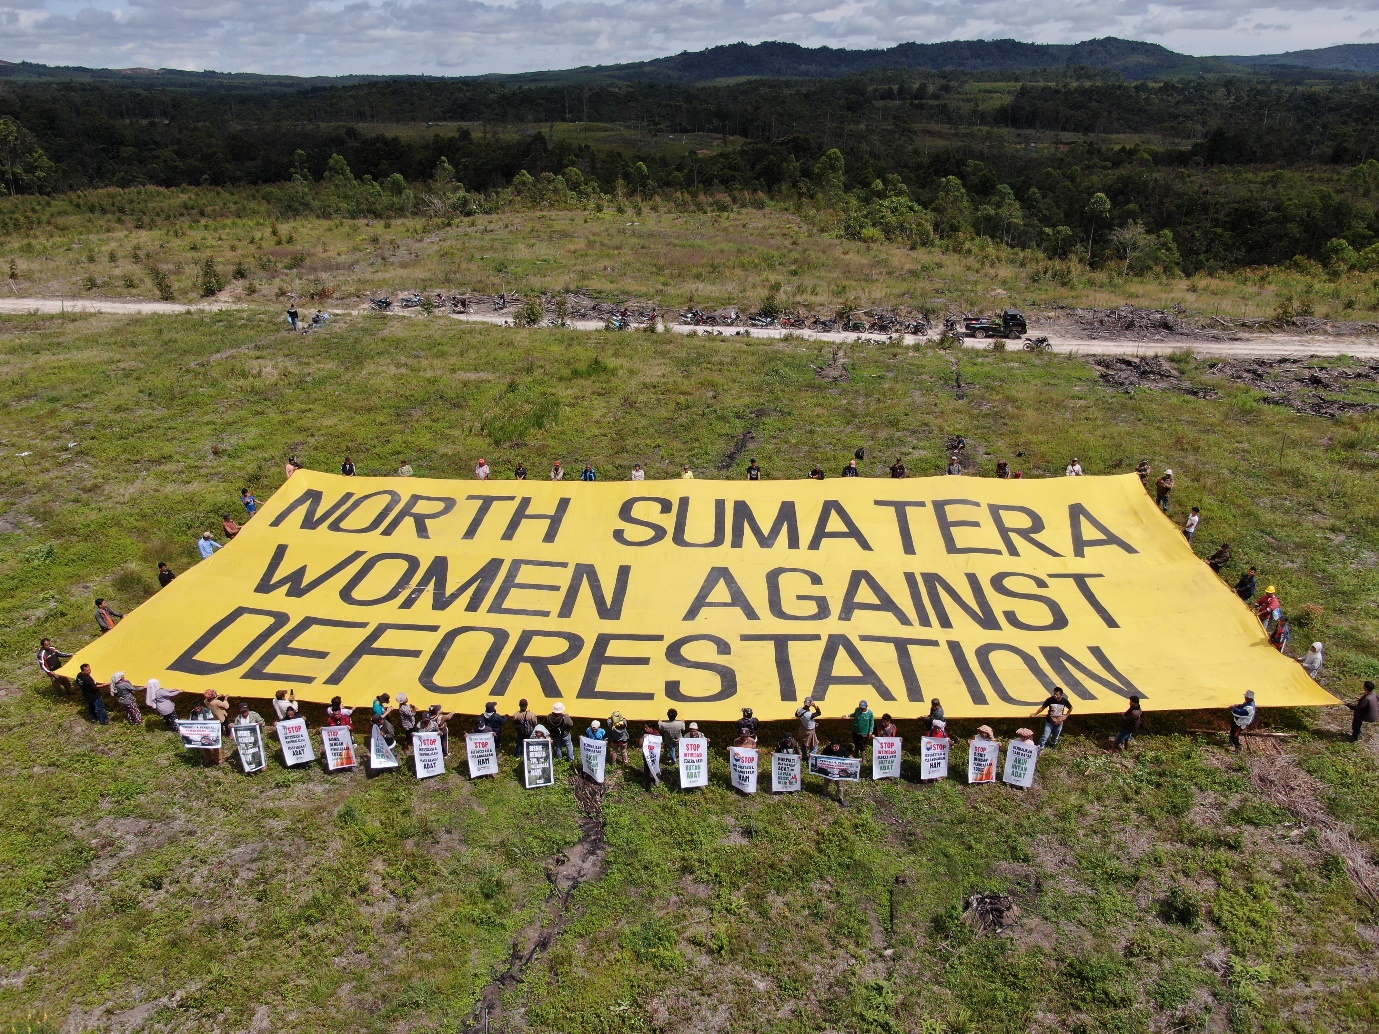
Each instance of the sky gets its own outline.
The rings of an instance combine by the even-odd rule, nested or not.
[[[0,60],[101,67],[157,67],[311,75],[356,73],[458,75],[539,70],[634,61],[740,41],[783,40],[809,46],[872,48],[910,41],[1012,38],[1031,42],[1064,43],[1105,36],[1151,41],[1188,54],[1258,54],[1379,40],[1379,0],[1283,0],[1265,8],[1243,0],[860,0],[190,0],[0,0]]]

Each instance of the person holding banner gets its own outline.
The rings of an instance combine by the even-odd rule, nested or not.
[[[150,678],[146,686],[145,703],[164,719],[170,729],[176,731],[176,711],[172,700],[182,691],[173,689],[164,689],[158,679]]]
[[[1035,717],[1047,710],[1048,714],[1041,739],[1039,744],[1040,748],[1057,746],[1065,723],[1072,710],[1072,705],[1062,687],[1055,687],[1053,694],[1042,703],[1030,717]]]
[[[787,731],[785,735],[775,749],[775,753],[799,756],[801,754],[800,745],[791,734]]]
[[[969,758],[968,779],[969,785],[975,785],[996,782],[997,765],[999,761],[1000,746],[991,727],[984,725],[978,728],[973,738],[969,743]]]
[[[843,758],[853,756],[849,748],[843,747],[837,736],[831,738],[828,744],[821,753],[826,757],[834,757]],[[844,803],[841,781],[832,778],[827,781],[833,784],[837,790],[838,799],[840,804]]]
[[[421,720],[419,727],[420,731],[433,732],[439,733],[441,738],[442,757],[449,757],[450,749],[448,722],[453,718],[455,714],[444,713],[440,704],[431,704],[426,714]]]
[[[739,726],[740,730],[738,735],[733,742],[731,746],[741,748],[756,748],[758,744],[758,738],[752,730]]]
[[[670,707],[667,711],[667,720],[658,722],[658,727],[665,740],[669,752],[670,764],[678,765],[678,748],[679,742],[686,730],[686,723],[678,719],[678,710]]]
[[[208,698],[203,698],[203,701],[193,706],[189,714],[189,721],[217,721],[223,726],[223,718],[215,713],[207,703]],[[201,748],[198,752],[201,758],[201,762],[204,767],[215,767],[222,763],[223,745],[218,745],[212,748]],[[215,693],[211,689],[208,694]]]
[[[341,696],[333,697],[326,711],[327,718],[326,723],[328,727],[342,727],[353,731],[352,717],[353,709],[343,706]]]
[[[875,730],[875,737],[893,738],[899,736],[898,728],[890,714],[887,713],[882,715],[877,724]]]
[[[243,700],[238,704],[238,712],[232,723],[235,726],[239,726],[253,724],[261,727],[265,724],[263,718],[256,712],[250,709],[249,701]]]
[[[582,736],[586,739],[597,741],[603,741],[607,739],[608,735],[607,731],[603,729],[600,721],[594,718]]]
[[[805,751],[817,751],[819,743],[818,738],[817,723],[821,715],[821,709],[812,698],[806,698],[801,708],[797,709],[795,715],[799,723],[800,733],[800,742]]]
[[[657,726],[651,722],[644,722],[643,734],[640,746],[642,751],[649,788],[660,785],[660,753],[663,742],[663,738]]]
[[[485,709],[478,721],[475,731],[482,732],[488,731],[493,734],[495,750],[499,749],[502,731],[509,718],[497,711],[495,700],[486,702]]]
[[[552,712],[546,719],[546,723],[551,731],[552,738],[555,744],[555,755],[557,760],[565,759],[571,762],[575,761],[574,749],[572,736],[573,724],[572,718],[565,713],[565,703],[557,701],[552,707]]]
[[[412,734],[416,731],[419,721],[418,713],[414,705],[410,703],[406,692],[400,692],[398,698],[398,705],[396,711],[402,735],[402,749],[405,754],[411,747]]]

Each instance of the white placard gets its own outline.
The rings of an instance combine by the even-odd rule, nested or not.
[[[470,778],[477,778],[483,776],[496,776],[499,772],[496,738],[492,732],[466,733],[466,748]]]
[[[231,731],[241,762],[243,770],[246,774],[267,768],[266,752],[264,746],[261,726],[255,723],[239,725],[231,725]]]
[[[347,727],[325,727],[320,730],[324,756],[328,772],[356,767],[358,763],[353,742],[351,729]]]
[[[417,778],[422,779],[443,775],[446,770],[443,748],[442,734],[438,731],[417,731],[412,734],[413,759]]]
[[[860,781],[861,758],[838,757],[819,754],[811,754],[809,760],[809,772],[833,781]]]
[[[772,753],[772,792],[795,792],[800,790],[802,785],[802,758],[797,754]]]
[[[580,736],[580,748],[582,771],[597,783],[603,783],[605,778],[607,744],[606,740],[596,740]]]
[[[184,746],[189,749],[220,749],[223,741],[223,728],[219,721],[212,719],[208,720],[179,720],[177,724],[180,737]]]
[[[900,777],[902,761],[902,741],[900,737],[887,737],[875,736],[873,740],[872,779],[877,780]]]
[[[555,769],[554,742],[549,739],[536,738],[523,740],[524,785],[527,789],[542,787],[553,786],[556,780]]]
[[[922,737],[921,742],[921,780],[935,780],[947,778],[948,774],[951,740],[946,737]]]
[[[661,775],[661,755],[663,740],[662,735],[645,734],[642,740],[642,751],[648,771],[654,781],[659,782]]]
[[[284,764],[288,767],[314,761],[315,754],[305,718],[299,717],[276,723],[277,734],[282,752]]]
[[[371,726],[369,769],[375,771],[399,767],[399,762],[394,746],[387,744],[381,729],[377,726]]]
[[[733,746],[729,748],[731,777],[733,787],[746,794],[755,794],[757,791],[759,758],[758,749]]]
[[[686,737],[680,739],[680,784],[682,788],[706,787],[709,781],[708,740],[702,737]]]
[[[997,774],[999,763],[1000,745],[997,741],[983,740],[972,740],[969,745],[969,756],[968,779],[969,784],[994,783],[997,779]]]
[[[1007,744],[1003,780],[1008,783],[1029,789],[1033,784],[1039,748],[1037,744],[1016,739]]]

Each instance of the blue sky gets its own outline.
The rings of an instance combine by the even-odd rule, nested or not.
[[[0,59],[107,67],[167,67],[321,75],[352,73],[417,73],[452,75],[521,71],[637,60],[738,41],[786,40],[812,46],[878,47],[903,42],[1006,37],[1037,42],[1069,42],[1109,35],[1152,41],[1192,54],[1270,53],[1355,42],[1379,42],[1379,0],[1326,0],[1325,6],[1293,0],[1263,7],[1237,0],[1069,0],[1055,4],[1037,0],[543,0],[95,0],[0,0]]]

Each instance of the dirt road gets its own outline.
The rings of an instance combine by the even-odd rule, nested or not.
[[[1373,359],[1379,358],[1379,337],[1346,337],[1327,335],[1246,335],[1234,340],[1166,340],[1156,341],[1076,338],[1049,334],[1053,351],[1060,353],[1100,355],[1140,355],[1167,354],[1190,347],[1196,354],[1239,358],[1293,356],[1350,356]],[[0,298],[0,314],[80,312],[132,315],[207,312],[243,306],[170,303],[161,301],[33,298]],[[798,338],[844,343],[860,340],[875,342],[891,341],[885,335],[758,328],[750,328],[750,337],[758,339],[781,339],[788,334]],[[453,319],[502,325],[512,322],[501,314],[452,315]],[[663,328],[676,333],[719,333],[706,328],[671,323]],[[581,330],[601,330],[603,321],[575,320],[569,326]],[[904,335],[904,344],[917,345],[929,340],[921,336]],[[968,339],[966,346],[973,349],[988,348],[989,342]],[[723,337],[742,336],[744,332],[728,328],[721,331]],[[1007,346],[1013,349],[1021,346],[1013,341]]]

